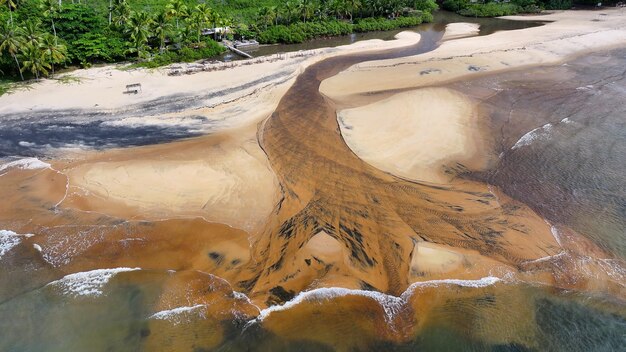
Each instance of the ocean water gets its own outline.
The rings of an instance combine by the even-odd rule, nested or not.
[[[626,49],[618,49],[592,53],[558,66],[535,68],[467,82],[460,88],[467,92],[486,89],[497,93],[481,104],[489,112],[491,129],[499,132],[496,143],[500,159],[490,171],[480,176],[482,180],[497,186],[515,198],[528,204],[550,221],[570,226],[613,254],[626,258],[626,104],[621,103],[626,95]]]

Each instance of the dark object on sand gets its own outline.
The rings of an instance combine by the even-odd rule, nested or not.
[[[124,94],[137,94],[137,93],[142,91],[142,88],[140,83],[134,83],[136,84],[132,84],[126,85],[126,92],[125,90]]]

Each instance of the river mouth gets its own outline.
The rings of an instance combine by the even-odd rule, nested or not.
[[[157,115],[166,116],[173,115],[211,104],[212,99],[218,99],[238,90],[244,90],[263,82],[259,81],[222,90],[190,95],[178,94],[152,100],[146,103],[135,104],[121,108],[108,109],[95,106],[87,112],[83,109],[54,110],[38,109],[34,111],[15,113],[8,112],[0,122],[0,158],[16,156],[38,157],[55,156],[73,150],[104,150],[112,148],[142,146],[163,143],[215,133],[216,122],[197,114],[185,114],[176,125],[144,125],[140,123],[125,123],[130,119],[142,120]],[[349,36],[314,40],[296,45],[265,46],[254,53],[254,57],[325,48],[331,48],[371,39],[393,40],[398,33],[407,30],[424,35],[426,44],[398,51],[391,55],[385,54],[390,58],[417,54],[435,49],[437,38],[444,32],[446,24],[462,21],[481,24],[479,35],[485,35],[504,30],[515,30],[540,26],[546,22],[528,21],[513,21],[498,19],[469,19],[443,11],[438,11],[433,23],[423,24],[417,27],[385,32],[366,33]],[[266,81],[274,79],[289,79],[289,72],[279,71],[262,79]],[[231,54],[227,57],[234,59]]]
[[[520,183],[509,171],[502,180],[497,174],[460,174],[451,184],[438,185],[406,180],[378,170],[356,156],[343,140],[333,101],[319,93],[319,82],[358,62],[419,54],[434,49],[442,34],[434,29],[423,33],[419,45],[394,51],[331,58],[309,67],[282,99],[274,114],[258,128],[258,140],[280,185],[282,195],[261,230],[249,232],[199,219],[136,220],[104,215],[112,209],[92,209],[68,190],[64,173],[31,160],[32,169],[11,169],[0,178],[3,195],[1,228],[22,229],[21,234],[2,233],[8,249],[0,259],[9,270],[3,270],[0,281],[14,284],[1,286],[2,350],[220,350],[225,351],[274,350],[568,350],[618,349],[623,341],[624,303],[610,294],[582,293],[589,288],[577,272],[597,269],[594,257],[581,258],[576,251],[562,252],[552,231],[567,232],[546,222],[528,207],[539,203],[534,200],[516,201],[522,196],[504,185]],[[492,108],[493,131],[509,107],[507,97],[523,93],[515,83],[520,77],[498,77],[498,81],[514,82],[501,99],[485,100],[482,109]],[[505,154],[501,162],[504,170],[513,170],[519,163],[529,167],[542,149],[511,162]],[[506,131],[502,152],[516,145],[516,136],[531,126],[523,125]],[[473,95],[491,81],[472,81],[473,87],[455,89]],[[485,181],[503,187],[505,194],[491,189]],[[536,123],[543,127],[545,116],[536,115]],[[614,76],[610,69],[593,73]],[[618,298],[622,287],[611,287]],[[619,266],[606,264],[620,275]],[[623,59],[622,51],[609,55]],[[119,268],[114,270],[94,271],[99,268]],[[608,67],[621,67],[606,60]],[[553,85],[549,79],[540,84]]]

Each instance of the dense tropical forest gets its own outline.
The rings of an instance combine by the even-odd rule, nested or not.
[[[255,38],[262,43],[298,43],[314,38],[415,26],[423,22],[432,21],[432,13],[439,6],[432,0],[180,0],[0,0],[0,75],[9,79],[27,79],[54,76],[55,71],[62,67],[75,66],[87,67],[95,63],[135,61],[137,66],[156,67],[175,62],[188,62],[216,56],[226,50],[218,42],[222,33],[207,33],[208,28],[226,27],[230,29],[225,35],[228,39]],[[512,0],[508,2],[471,2],[467,0],[445,0],[442,7],[469,16],[493,16],[523,12],[535,12],[543,8],[560,8],[572,6],[570,0]]]
[[[230,38],[257,38],[262,43],[295,43],[318,37],[342,35],[357,31],[383,30],[414,26],[424,21],[432,20],[431,12],[438,7],[433,0],[350,0],[233,1],[165,0],[73,0],[0,0],[0,73],[4,76],[22,79],[54,76],[55,70],[70,65],[88,66],[92,64],[133,60],[144,66],[153,67],[184,61],[188,62],[216,56],[226,49],[218,43],[221,33],[207,33],[206,29],[227,27],[231,30],[224,35]]]

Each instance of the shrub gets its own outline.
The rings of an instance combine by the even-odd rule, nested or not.
[[[468,7],[470,3],[469,0],[445,0],[442,4],[443,9],[450,11],[457,12]]]
[[[352,33],[352,24],[346,22],[336,21],[329,21],[325,22],[312,22],[304,23],[300,22],[287,26],[283,25],[273,26],[262,32],[257,37],[260,43],[266,44],[287,43],[285,44],[300,43],[314,38],[344,35]]]
[[[545,9],[552,10],[570,9],[573,5],[573,4],[572,0],[549,0],[543,4],[545,8]]]
[[[82,35],[77,39],[71,42],[71,45],[68,45],[68,55],[71,61],[76,63],[89,62],[113,62],[122,60],[126,58],[127,44],[121,37],[117,36],[113,33],[104,34],[98,33],[87,33]]]
[[[425,23],[429,23],[433,22],[434,18],[434,16],[429,12],[424,12],[421,17],[422,22]]]
[[[403,28],[416,26],[422,23],[422,17],[399,17],[395,19],[375,18],[370,18],[360,19],[354,26],[354,31],[357,32],[380,31],[396,29],[397,28]]]
[[[474,17],[494,17],[512,15],[519,13],[520,8],[517,5],[509,3],[488,3],[484,4],[471,4],[457,13],[463,16]]]
[[[177,62],[191,62],[207,58],[214,57],[224,52],[226,49],[221,45],[210,39],[208,39],[204,42],[203,42],[201,47],[197,48],[184,47],[177,51],[167,51],[155,55],[149,60],[139,62],[132,66],[136,67],[155,68]]]
[[[413,7],[415,10],[419,10],[425,12],[431,13],[439,8],[438,4],[433,0],[415,0]]]

